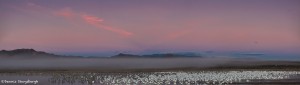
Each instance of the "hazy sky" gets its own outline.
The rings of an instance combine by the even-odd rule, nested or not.
[[[135,53],[139,54],[161,52],[202,52],[206,51],[229,52],[241,52],[258,53],[262,52],[271,53],[278,53],[299,55],[300,45],[300,0],[0,0],[0,49],[35,48],[33,49],[55,53],[80,55],[78,54],[97,55],[110,55],[120,52]]]

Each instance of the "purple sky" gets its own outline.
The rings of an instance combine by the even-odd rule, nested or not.
[[[300,0],[91,0],[87,1],[79,0],[0,0],[0,49],[34,48],[34,49],[48,52],[66,54],[73,54],[110,55],[120,52],[124,52],[140,54],[158,52],[195,52],[208,51],[231,52],[263,52],[292,54],[299,55],[300,45]]]

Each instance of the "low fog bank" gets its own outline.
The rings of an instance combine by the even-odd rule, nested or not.
[[[7,70],[95,70],[99,71],[114,70],[119,71],[123,70],[146,69],[163,69],[186,68],[205,68],[210,67],[231,66],[240,66],[263,65],[284,64],[288,65],[293,64],[299,64],[297,63],[278,63],[280,62],[273,63],[276,61],[270,62],[264,62],[259,60],[251,59],[240,59],[225,57],[216,57],[214,58],[33,58],[29,59],[25,58],[1,58],[0,63],[0,70],[4,71]]]

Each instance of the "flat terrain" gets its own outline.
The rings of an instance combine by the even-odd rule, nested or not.
[[[2,58],[0,61],[0,72],[28,71],[86,71],[109,72],[125,72],[129,71],[132,72],[137,71],[135,72],[144,71],[182,71],[205,70],[229,70],[233,69],[237,70],[240,69],[255,70],[259,69],[268,70],[300,70],[300,62],[292,61],[267,61],[251,59],[246,59],[224,58]]]
[[[23,80],[38,81],[37,85],[38,84],[45,85],[99,85],[124,84],[132,84],[137,85],[135,84],[142,85],[146,84],[157,85],[176,85],[199,84],[208,84],[212,85],[217,84],[232,84],[236,85],[255,84],[272,84],[272,85],[276,84],[280,85],[281,84],[291,84],[296,85],[300,83],[300,71],[286,71],[256,70],[243,70],[224,70],[226,71],[219,70],[193,71],[173,71],[151,72],[94,72],[62,71],[42,71],[20,72],[11,72],[7,73],[7,72],[0,73],[0,80],[5,80],[9,81],[18,80]],[[1,82],[0,85],[4,84],[5,85],[13,85],[17,83],[11,84]],[[18,84],[21,85],[26,85],[24,84]]]
[[[220,58],[53,58],[2,58],[0,61],[0,80],[21,80],[28,81],[26,80],[39,81],[38,84],[44,85],[96,85],[119,84],[156,84],[160,85],[171,84],[175,85],[190,84],[232,84],[236,85],[255,84],[278,84],[276,85],[285,84],[291,84],[296,85],[300,83],[300,63],[295,61],[267,61],[251,59]],[[13,85],[15,84],[0,83],[0,85]],[[24,85],[23,83],[18,85]]]

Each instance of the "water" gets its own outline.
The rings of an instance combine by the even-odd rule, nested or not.
[[[0,85],[34,85],[34,84],[39,85],[113,85],[118,84],[118,85],[122,84],[141,85],[148,84],[155,85],[159,84],[164,85],[168,84],[173,85],[179,85],[212,84],[300,84],[300,71],[175,71],[173,72],[122,72],[118,73],[116,72],[112,73],[104,72],[28,72],[6,73],[0,73],[0,81],[1,79]],[[9,81],[17,81],[15,82],[7,82]],[[24,82],[18,82],[19,80]],[[25,81],[29,81],[26,84]]]

